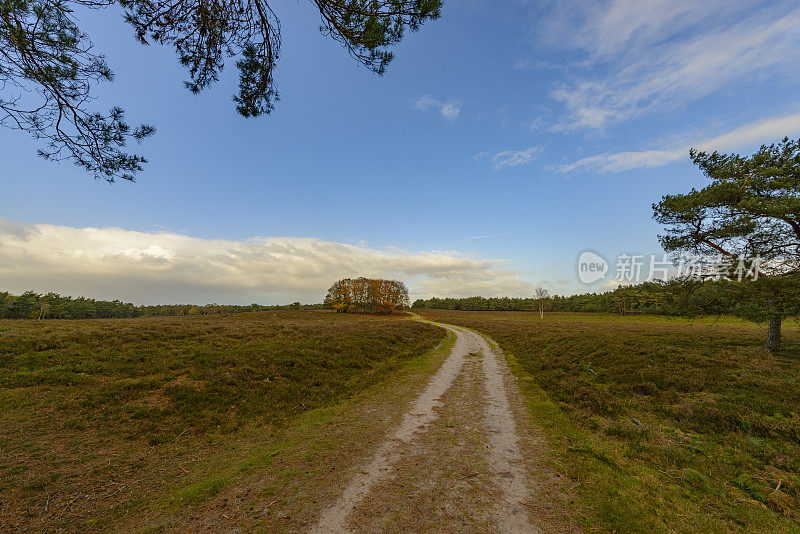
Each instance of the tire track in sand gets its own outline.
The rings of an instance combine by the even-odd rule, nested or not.
[[[498,532],[540,532],[528,522],[525,502],[530,494],[515,424],[504,382],[504,375],[508,375],[505,362],[479,334],[462,328],[440,323],[432,323],[453,332],[457,337],[451,353],[406,414],[402,422],[378,448],[372,461],[353,478],[338,499],[323,512],[317,524],[310,531],[314,533],[334,533],[349,532],[346,527],[348,517],[353,510],[379,483],[392,475],[401,456],[418,434],[425,432],[438,417],[437,408],[441,407],[441,399],[462,371],[466,356],[473,352],[482,352],[483,398],[483,418],[488,437],[487,462],[491,467],[491,483],[500,490],[494,510],[494,522]],[[510,380],[508,387],[515,387]]]

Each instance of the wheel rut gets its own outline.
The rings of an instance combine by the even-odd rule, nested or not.
[[[336,501],[326,508],[310,531],[316,533],[349,532],[541,532],[531,511],[535,507],[536,493],[527,470],[523,447],[532,440],[521,440],[518,431],[519,394],[515,382],[499,349],[476,332],[447,324],[433,323],[454,333],[456,340],[451,353],[404,416],[402,421],[377,448],[371,461],[354,473]]]

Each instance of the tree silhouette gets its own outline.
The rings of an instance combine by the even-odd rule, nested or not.
[[[96,83],[113,80],[113,74],[103,55],[95,51],[88,36],[79,29],[75,9],[103,9],[118,3],[114,0],[0,0],[0,125],[28,133],[43,143],[38,154],[50,160],[71,160],[96,178],[133,180],[147,160],[143,156],[124,152],[128,140],[140,141],[154,133],[152,125],[128,126],[122,108],[115,107],[103,114],[88,109]],[[133,26],[137,38],[142,44],[157,43],[173,47],[190,77],[185,86],[195,94],[217,81],[227,59],[235,57],[239,75],[239,89],[234,99],[238,113],[247,118],[271,113],[279,97],[274,75],[281,44],[280,21],[268,0],[118,0],[125,11],[125,20]],[[440,17],[442,0],[311,0],[321,14],[321,32],[341,44],[356,61],[379,75],[383,74],[393,55],[389,48],[400,41],[407,30],[416,31],[425,21]]]
[[[781,342],[781,324],[784,317],[800,315],[800,181],[800,140],[785,139],[779,143],[762,147],[751,156],[690,151],[691,159],[711,181],[705,188],[684,194],[664,196],[660,202],[653,205],[655,219],[666,226],[666,233],[659,238],[666,251],[686,251],[703,256],[721,255],[726,258],[743,258],[750,262],[758,258],[764,275],[760,278],[744,280],[730,289],[739,291],[733,298],[738,303],[734,310],[742,316],[755,321],[767,321],[769,325],[766,347],[771,353],[779,350]]]

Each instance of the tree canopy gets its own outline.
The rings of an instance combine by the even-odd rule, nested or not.
[[[353,279],[348,278],[337,281],[330,287],[324,302],[325,306],[341,313],[377,313],[390,314],[397,310],[401,310],[409,305],[408,289],[402,282],[394,280],[372,279],[361,277]]]
[[[94,49],[88,35],[80,31],[76,10],[106,8],[116,4],[117,0],[0,0],[0,125],[28,133],[41,142],[39,155],[52,160],[71,160],[96,178],[133,180],[147,159],[124,150],[129,140],[141,141],[156,131],[151,125],[129,126],[122,109],[116,106],[104,113],[89,109],[95,84],[114,79],[105,57]],[[180,0],[119,0],[127,20],[141,44],[156,43],[173,47],[188,73],[187,88],[195,94],[217,81],[227,59],[235,57],[239,75],[239,91],[233,98],[238,113],[247,118],[270,113],[279,99],[274,73],[279,58],[281,42],[280,21],[268,0]],[[311,0],[321,15],[320,32],[341,44],[358,63],[381,75],[393,57],[390,47],[399,42],[407,31],[416,31],[425,21],[439,18],[443,0]]]
[[[712,182],[701,190],[692,189],[689,193],[664,196],[660,202],[653,205],[655,220],[667,226],[665,234],[659,238],[666,251],[688,251],[701,254],[718,254],[751,258],[759,256],[764,260],[763,267],[773,274],[796,272],[800,267],[800,140],[786,140],[761,148],[751,156],[690,151],[691,159]]]
[[[765,276],[744,278],[728,286],[729,299],[736,302],[733,310],[744,317],[756,321],[769,321],[767,347],[772,353],[780,348],[780,328],[783,317],[800,315],[800,141],[785,138],[781,142],[762,147],[751,156],[690,151],[690,158],[712,182],[705,187],[685,194],[667,195],[653,207],[655,219],[666,226],[666,233],[660,237],[661,245],[669,252],[684,251],[704,256],[738,257],[751,266],[758,260],[759,269]]]

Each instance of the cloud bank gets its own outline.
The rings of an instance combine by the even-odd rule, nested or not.
[[[140,232],[116,228],[80,228],[52,225],[19,223],[0,218],[0,290],[19,292],[26,290],[55,291],[63,294],[130,301],[139,304],[179,303],[257,303],[321,302],[331,282],[339,278],[357,276],[397,278],[407,282],[413,299],[434,296],[506,295],[521,296],[531,293],[532,285],[507,268],[503,260],[469,258],[455,251],[406,252],[394,249],[379,249],[309,238],[285,237],[255,237],[242,241],[202,238],[167,232]]]

